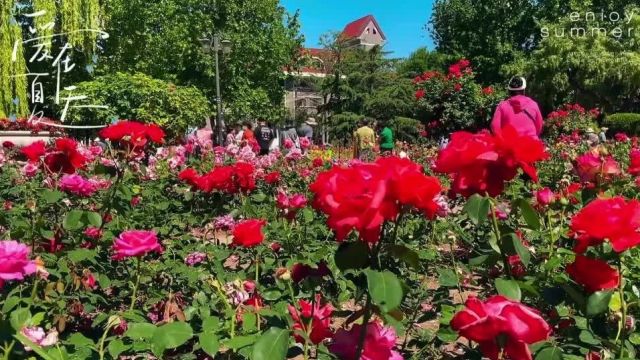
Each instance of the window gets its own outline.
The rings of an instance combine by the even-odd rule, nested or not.
[[[369,34],[370,33],[370,29],[368,26],[366,29],[366,33]]]
[[[373,34],[376,35],[377,33],[377,32],[376,28],[373,28]]]

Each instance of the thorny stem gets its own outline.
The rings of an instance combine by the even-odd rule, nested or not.
[[[508,259],[508,257],[503,246],[501,233],[499,228],[496,213],[496,205],[495,207],[494,199],[490,198],[490,207],[492,222],[494,233],[499,244],[504,267],[506,273],[509,278],[512,278],[511,269]]]

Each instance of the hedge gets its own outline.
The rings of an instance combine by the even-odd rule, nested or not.
[[[87,96],[86,104],[107,105],[109,109],[82,108],[72,109],[67,116],[67,121],[73,124],[88,125],[95,125],[108,124],[117,119],[129,119],[158,124],[168,132],[169,137],[178,137],[183,135],[190,126],[203,126],[206,118],[210,113],[210,104],[201,91],[194,87],[177,86],[171,83],[156,79],[141,73],[130,74],[124,73],[116,73],[94,78],[96,79],[78,84],[73,94]]]
[[[640,134],[640,114],[636,113],[618,113],[610,115],[605,118],[605,124],[613,133],[618,132],[624,132],[628,134],[635,135]]]

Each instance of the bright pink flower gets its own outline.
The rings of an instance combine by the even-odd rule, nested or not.
[[[534,192],[535,197],[538,205],[542,206],[546,206],[554,202],[555,200],[555,195],[552,190],[546,187],[542,189]]]
[[[83,233],[83,234],[89,238],[96,240],[101,238],[102,236],[102,232],[99,228],[90,226],[92,227],[90,227],[86,228]]]
[[[366,325],[366,332],[364,344],[361,356],[359,360],[402,360],[403,358],[397,351],[393,350],[396,344],[397,337],[393,328],[389,327],[383,327],[379,322],[371,322]],[[328,349],[342,360],[356,360],[356,354],[362,329],[362,325],[355,323],[349,331],[342,329],[338,330],[334,336],[331,344]]]
[[[291,139],[287,138],[286,140],[285,138],[284,144],[283,144],[286,149],[290,149],[295,145],[293,141]]]
[[[297,211],[303,208],[307,205],[307,200],[305,196],[301,194],[296,194],[289,196],[285,193],[283,191],[279,191],[276,197],[276,204],[279,209],[281,209],[287,219],[292,219],[296,217]]]
[[[10,240],[3,241],[0,241],[0,282],[3,282],[7,280],[23,280],[26,275],[33,274],[37,269],[36,264],[33,260],[29,260],[30,248],[27,246],[16,241]]]
[[[574,169],[582,182],[586,182],[597,183],[597,182],[607,180],[613,176],[621,175],[621,170],[619,165],[612,157],[602,158],[599,156],[592,153],[587,153],[576,158],[574,165]]]
[[[309,335],[309,338],[313,344],[319,344],[332,335],[330,327],[332,311],[334,310],[331,304],[326,304],[322,307],[321,294],[316,294],[314,303],[301,299],[298,301],[300,312],[293,305],[288,305],[289,312],[294,322],[293,329]],[[294,334],[296,341],[300,343],[304,343],[304,338],[298,334]]]
[[[30,178],[34,177],[37,174],[38,170],[38,166],[30,162],[26,163],[21,169],[21,172],[25,177]]]
[[[205,253],[201,252],[193,252],[188,255],[185,259],[185,263],[189,266],[194,266],[206,260],[207,256]]]
[[[311,141],[309,138],[305,137],[300,137],[299,142],[300,140],[300,147],[303,149],[308,149],[311,145]]]
[[[90,181],[79,175],[75,174],[72,175],[64,174],[60,181],[60,189],[62,190],[79,196],[86,197],[92,196],[97,190],[97,188],[94,183]]]
[[[114,253],[113,258],[116,260],[121,260],[128,257],[139,257],[151,252],[163,253],[163,249],[159,242],[155,231],[135,230],[129,230],[121,233],[119,237],[115,238],[113,246]]]
[[[630,175],[636,176],[640,175],[640,149],[633,149],[630,151],[629,158],[629,167],[627,171]]]

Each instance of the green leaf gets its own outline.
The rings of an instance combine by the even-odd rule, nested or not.
[[[368,266],[368,256],[369,248],[364,242],[360,241],[354,242],[345,242],[341,244],[335,254],[335,262],[338,268],[343,272],[352,269],[361,269]]]
[[[472,223],[477,226],[483,223],[487,219],[489,211],[490,203],[488,199],[477,194],[470,197],[464,207],[464,210],[467,214]]]
[[[612,291],[600,291],[592,294],[587,300],[587,306],[586,310],[587,315],[592,317],[598,315],[607,311],[612,295]]]
[[[210,316],[211,317],[204,318],[202,324],[202,331],[205,332],[215,332],[218,330],[220,322],[218,318]]]
[[[476,266],[481,265],[486,261],[488,260],[489,256],[487,255],[483,255],[469,259],[469,265],[472,266]]]
[[[397,308],[401,303],[403,296],[402,286],[396,275],[388,271],[381,272],[370,270],[365,270],[369,292],[369,293],[372,298],[373,303],[377,305],[385,312],[389,312]]]
[[[289,330],[272,327],[261,336],[255,344],[253,348],[253,360],[282,360],[286,359],[289,342],[290,333]]]
[[[125,333],[124,336],[128,337],[134,340],[143,339],[151,339],[154,335],[157,329],[155,325],[148,323],[131,323],[128,325],[128,329]]]
[[[495,280],[495,285],[497,290],[499,294],[516,301],[520,301],[522,296],[520,287],[516,281],[499,278]]]
[[[633,333],[630,335],[628,340],[633,344],[637,346],[638,345],[640,345],[640,333],[636,333],[638,332],[634,333]]]
[[[102,219],[101,215],[96,212],[85,212],[86,220],[87,218],[88,223],[94,226],[95,227],[100,227],[102,224]]]
[[[80,248],[81,249],[76,249],[69,252],[67,255],[70,260],[75,263],[78,263],[85,260],[94,259],[96,256],[96,252],[92,250],[88,249],[84,249]]]
[[[81,228],[85,226],[84,225],[81,221],[82,216],[83,212],[79,210],[71,210],[65,217],[63,223],[63,225],[64,229],[69,230],[76,230]]]
[[[591,332],[587,330],[582,330],[579,335],[579,339],[583,342],[587,344],[594,345],[598,345],[602,342],[595,338]]]
[[[30,320],[31,316],[30,312],[28,308],[20,308],[13,311],[10,316],[10,322],[14,330],[18,332],[22,329],[25,324]]]
[[[110,342],[107,348],[109,353],[114,359],[118,358],[119,355],[124,352],[131,348],[131,345],[125,345],[123,341],[120,339],[115,339]]]
[[[67,341],[71,344],[78,348],[90,347],[94,347],[94,342],[90,339],[79,333],[75,333],[69,337]]]
[[[256,202],[257,203],[261,203],[265,201],[267,197],[264,193],[260,192],[258,192],[251,196],[252,201]]]
[[[520,258],[525,267],[529,265],[530,261],[530,252],[528,248],[523,244],[521,239],[515,233],[511,233],[511,237],[513,248],[515,252]]]
[[[561,348],[557,347],[547,347],[538,352],[535,358],[535,360],[562,360],[563,358],[563,352]]]
[[[529,202],[525,199],[517,199],[517,203],[521,213],[525,221],[530,228],[534,230],[540,230],[541,225],[538,213],[533,208]]]
[[[227,340],[224,344],[225,346],[234,350],[237,350],[248,346],[255,343],[256,341],[256,336],[237,336],[232,339]]]
[[[450,269],[441,268],[437,270],[437,271],[439,275],[439,283],[441,286],[450,287],[457,287],[459,282],[459,280],[454,270]]]
[[[616,293],[612,294],[612,296],[608,305],[608,306],[610,310],[615,312],[620,310],[622,306],[620,295],[617,291]]]
[[[309,223],[313,222],[315,216],[313,211],[311,209],[307,208],[306,208],[302,210],[303,219],[305,223],[309,224]]]
[[[405,246],[401,245],[391,245],[387,247],[388,253],[393,257],[403,262],[417,270],[421,269],[420,268],[420,258],[418,253],[411,249]]]
[[[157,328],[151,340],[151,344],[163,349],[173,349],[182,345],[188,341],[189,339],[193,337],[193,331],[189,324],[182,322],[172,322],[174,323],[169,323]]]
[[[47,204],[51,204],[56,203],[62,199],[64,195],[62,192],[54,190],[42,190],[41,192],[41,196],[45,201]]]
[[[199,343],[203,351],[205,351],[209,356],[214,357],[217,353],[219,349],[219,341],[217,335],[212,332],[206,332],[199,335]]]

